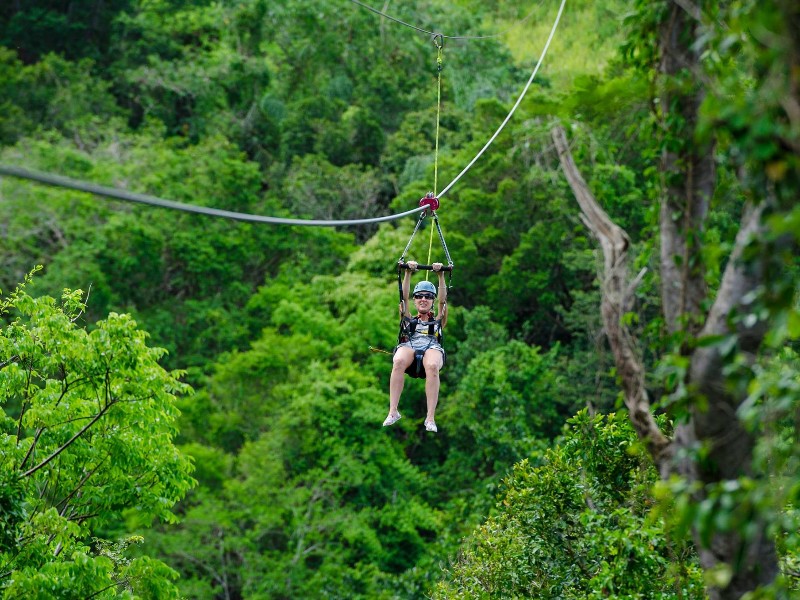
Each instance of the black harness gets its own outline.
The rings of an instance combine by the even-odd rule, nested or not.
[[[433,317],[432,313],[429,313],[429,319],[425,320],[421,320],[419,315],[415,317],[402,317],[400,324],[400,331],[398,337],[398,346],[403,343],[410,342],[413,335],[418,334],[418,326],[421,324],[427,324],[428,329],[427,334],[441,346],[443,346],[443,337],[441,324],[441,320]],[[405,373],[414,378],[425,378],[426,374],[423,364],[423,357],[428,348],[414,349],[414,360],[406,370]],[[445,356],[443,351],[443,361]]]

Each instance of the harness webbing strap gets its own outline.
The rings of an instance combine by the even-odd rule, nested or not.
[[[453,266],[454,264],[452,260],[445,242],[444,238],[439,222],[438,217],[434,211],[433,216],[434,220],[440,241],[444,250],[447,261],[449,266]]]
[[[423,210],[417,222],[409,240],[400,257],[398,263],[404,262],[407,253],[411,245],[413,240],[423,221],[427,215],[428,210]]]
[[[429,239],[429,243],[427,263],[430,264],[431,262],[432,251],[433,233],[433,228],[431,228]],[[425,276],[425,280],[428,281],[429,273],[430,272],[426,271]],[[433,213],[435,219],[435,213]]]
[[[452,260],[445,242],[444,238],[439,222],[438,217],[434,211],[433,216],[434,222],[436,226],[437,232],[445,254],[445,256],[448,262],[448,265],[452,267],[454,264]],[[451,287],[452,283],[452,268],[449,273],[448,280],[448,287]]]

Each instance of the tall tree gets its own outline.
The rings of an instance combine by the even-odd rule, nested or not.
[[[629,280],[627,260],[631,243],[625,231],[612,221],[591,193],[573,161],[564,130],[558,126],[552,132],[562,165],[580,207],[584,221],[601,244],[604,258],[601,311],[632,423],[665,478],[678,473],[688,485],[690,504],[713,506],[725,489],[736,490],[745,481],[754,487],[765,486],[766,474],[755,470],[753,461],[758,434],[744,426],[741,409],[756,374],[752,369],[767,333],[775,328],[780,316],[795,311],[796,262],[789,249],[796,248],[798,233],[778,224],[789,214],[798,190],[798,41],[800,9],[792,2],[732,2],[717,6],[676,1],[639,4],[640,42],[657,42],[655,51],[640,50],[640,59],[656,68],[655,87],[662,146],[661,161],[660,263],[662,310],[666,332],[675,347],[669,359],[679,375],[672,397],[682,402],[673,436],[663,433],[653,417],[641,349],[624,316],[631,309],[635,282]],[[750,497],[728,494],[728,501],[746,505],[750,527],[721,524],[703,528],[697,521],[692,522],[702,565],[709,575],[711,599],[735,598],[772,582],[779,571],[774,541],[765,531],[768,517]],[[737,235],[717,290],[709,290],[703,267],[703,230],[708,220],[709,203],[719,185],[713,164],[720,159],[714,144],[723,142],[737,172],[746,203]],[[740,72],[737,76],[729,67],[732,62]]]

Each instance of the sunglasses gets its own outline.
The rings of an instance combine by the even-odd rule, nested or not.
[[[423,294],[414,294],[414,299],[420,299],[433,300],[435,296],[431,294],[425,293],[421,293]]]

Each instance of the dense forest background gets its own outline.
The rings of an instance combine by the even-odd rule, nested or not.
[[[405,419],[385,429],[391,359],[369,347],[392,350],[397,334],[396,263],[414,227],[414,217],[377,225],[329,228],[252,224],[115,201],[10,177],[0,178],[0,400],[3,409],[0,508],[0,590],[5,598],[579,598],[730,598],[739,572],[763,571],[753,598],[788,598],[800,590],[798,425],[800,421],[797,174],[798,166],[798,12],[791,2],[644,2],[568,0],[543,66],[510,122],[488,150],[442,199],[439,217],[454,266],[437,436],[424,432],[424,382],[409,379],[400,405]],[[437,157],[437,50],[430,36],[346,0],[72,0],[31,0],[0,5],[0,162],[196,205],[264,215],[321,219],[367,218],[411,210],[426,193],[453,180],[491,137],[512,107],[541,54],[561,3],[459,0],[375,4],[406,24],[445,34]],[[600,205],[627,234],[636,285],[622,321],[641,341],[646,387],[658,426],[671,433],[708,402],[688,385],[690,348],[719,347],[745,437],[754,440],[747,469],[700,489],[692,478],[665,474],[630,418],[601,313],[603,257],[564,175],[552,131],[565,126],[571,154]],[[674,330],[662,313],[659,220],[672,181],[663,156],[698,148],[717,165],[703,230],[692,230],[683,267],[702,265],[708,305],[725,293],[724,276],[751,203],[774,199],[764,219],[769,235],[740,258],[777,260],[740,320],[764,323],[764,344],[752,354],[736,335],[704,337]],[[705,29],[686,27],[698,62],[667,73],[656,32],[687,14]],[[719,534],[736,535],[735,559],[706,560]],[[430,223],[426,222],[407,258],[428,262]],[[712,452],[700,442],[675,459],[703,463]],[[697,84],[707,91],[690,116],[680,103]],[[774,560],[749,550],[768,539]],[[434,238],[432,260],[443,260]]]

